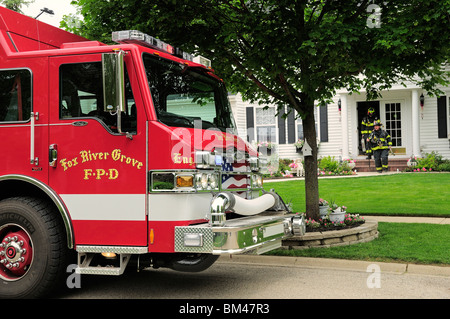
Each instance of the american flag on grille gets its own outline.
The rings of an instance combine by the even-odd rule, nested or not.
[[[247,188],[248,185],[247,180],[247,176],[246,174],[247,170],[246,163],[228,163],[225,158],[222,167],[222,189],[243,188]],[[226,172],[234,172],[232,173],[240,172],[244,173],[241,175],[230,174],[226,174]]]

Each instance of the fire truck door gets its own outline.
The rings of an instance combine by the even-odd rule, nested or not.
[[[25,61],[19,61],[19,65],[13,65],[9,68],[0,71],[0,85],[3,89],[0,93],[0,147],[2,154],[0,158],[0,176],[11,174],[25,176],[47,183],[46,142],[48,138],[48,128],[47,99],[40,92],[45,91],[47,85],[40,79],[45,78],[46,70],[43,63],[38,59],[29,59]],[[26,62],[26,67],[22,65]]]
[[[121,114],[121,128],[127,135],[118,133],[117,113],[105,112],[103,102],[103,87],[101,55],[88,55],[57,57],[51,58],[49,65],[50,107],[49,158],[49,179],[51,187],[60,195],[70,214],[76,245],[102,245],[147,246],[147,228],[146,197],[147,189],[146,118],[134,68],[130,53],[126,58],[125,86],[126,108]]]

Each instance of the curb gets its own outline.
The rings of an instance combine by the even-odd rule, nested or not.
[[[251,255],[230,255],[228,256],[220,256],[217,262],[224,263],[246,264],[285,267],[314,268],[337,269],[366,272],[373,272],[372,265],[377,265],[381,272],[400,274],[408,274],[425,275],[450,277],[450,266],[420,265],[414,264],[394,263],[337,259],[302,257],[271,256]]]

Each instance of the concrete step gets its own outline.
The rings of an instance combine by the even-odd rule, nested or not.
[[[376,169],[375,163],[373,157],[373,155],[371,160],[363,159],[357,159],[355,162],[355,169],[359,172],[368,172],[375,171]],[[407,163],[408,159],[402,158],[396,158],[392,156],[389,156],[388,163],[389,167],[389,171],[402,171],[407,168]]]

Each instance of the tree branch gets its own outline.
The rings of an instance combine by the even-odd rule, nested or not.
[[[304,112],[304,110],[299,102],[294,96],[283,74],[281,72],[278,76],[278,79],[282,87],[286,93],[288,97],[291,104],[295,110]]]
[[[251,71],[244,67],[237,57],[233,54],[229,52],[227,52],[228,56],[233,60],[235,66],[241,70],[247,78],[251,80],[253,82],[263,91],[273,97],[279,100],[287,102],[285,98],[274,91],[270,89],[259,80]]]

